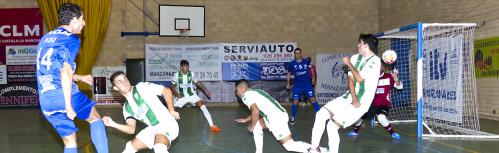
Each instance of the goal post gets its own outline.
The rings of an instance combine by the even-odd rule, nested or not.
[[[392,89],[390,96],[392,103],[392,108],[390,112],[390,119],[394,122],[417,122],[417,134],[419,138],[424,137],[447,137],[480,138],[499,138],[499,136],[480,131],[479,118],[477,107],[476,86],[474,74],[473,57],[473,49],[474,33],[476,24],[472,23],[418,23],[379,33],[376,35],[379,40],[378,50],[380,55],[386,50],[390,49],[396,51],[398,55],[396,63],[391,66],[390,70],[397,69],[404,88],[402,89]]]

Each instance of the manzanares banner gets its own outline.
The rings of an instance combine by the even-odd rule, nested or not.
[[[349,57],[353,54],[347,53],[335,53],[331,54],[318,54],[316,57],[317,73],[318,77],[317,75],[316,93],[317,101],[321,104],[325,104],[333,99],[342,95],[348,91],[347,83],[348,79],[347,73],[343,72],[340,68],[344,65],[342,61],[342,57]]]
[[[180,61],[185,60],[189,61],[190,71],[194,72],[195,79],[201,81],[221,81],[221,62],[219,44],[199,44],[191,45],[187,44],[183,45],[159,44],[146,44],[145,47],[146,65],[145,69],[146,73],[145,77],[146,81],[170,81],[175,73],[176,72],[180,71]]]
[[[287,72],[286,67],[289,62],[294,59],[293,52],[296,47],[296,43],[222,43],[221,46],[223,62],[222,67],[223,71],[223,75],[222,79],[227,81],[240,79],[255,80],[285,80]]]
[[[474,53],[475,70],[476,68],[475,74],[477,78],[495,78],[499,77],[499,37],[493,37],[495,38],[490,38],[478,40],[477,39],[474,43]]]

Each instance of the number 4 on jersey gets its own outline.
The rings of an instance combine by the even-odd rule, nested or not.
[[[47,70],[49,70],[51,65],[52,65],[52,63],[50,59],[54,49],[52,48],[50,48],[42,57],[40,61],[40,59],[36,61],[40,62],[41,63],[37,64],[37,69],[40,69],[39,64],[44,65],[45,65]],[[38,57],[40,57],[41,52],[41,48],[38,53]]]

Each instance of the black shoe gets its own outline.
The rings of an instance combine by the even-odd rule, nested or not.
[[[290,125],[294,126],[295,124],[295,119],[296,118],[292,117],[291,116]]]

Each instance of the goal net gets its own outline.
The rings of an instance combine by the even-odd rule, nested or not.
[[[390,97],[392,102],[392,108],[390,112],[390,119],[393,122],[417,122],[418,126],[418,136],[439,137],[488,137],[495,138],[496,136],[486,133],[480,131],[479,118],[477,107],[476,89],[473,62],[473,38],[476,25],[465,23],[418,23],[377,34],[379,41],[379,56],[388,49],[395,50],[398,56],[397,61],[388,68],[390,70],[397,69],[399,73],[398,75],[403,84],[403,89],[392,89]]]

